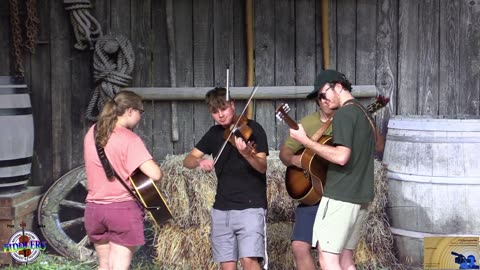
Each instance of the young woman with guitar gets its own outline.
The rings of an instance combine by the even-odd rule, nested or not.
[[[266,176],[268,148],[266,135],[264,130],[257,122],[247,119],[243,121],[251,130],[251,135],[246,138],[235,133],[236,126],[242,119],[235,115],[235,106],[234,101],[226,99],[226,88],[216,88],[209,91],[206,95],[206,101],[212,117],[218,124],[211,127],[207,132],[198,142],[183,162],[184,167],[191,169],[198,168],[206,172],[214,170],[218,181],[215,201],[211,210],[211,230],[210,237],[214,261],[220,263],[222,270],[232,270],[237,269],[237,259],[241,262],[243,269],[248,270],[260,270],[260,261],[266,261],[266,224],[265,217],[267,205],[266,192]],[[215,160],[203,157],[211,154]],[[254,149],[248,145],[253,146],[253,141],[255,145]],[[233,135],[234,139],[230,140]]]
[[[88,194],[86,199],[85,220],[85,227],[89,238],[95,248],[98,258],[98,269],[128,269],[132,259],[133,254],[137,247],[144,244],[144,210],[128,190],[114,177],[108,178],[98,154],[96,145],[102,147],[113,170],[124,180],[126,185],[131,188],[131,183],[127,180],[137,169],[150,178],[159,182],[163,174],[160,168],[153,160],[140,137],[132,131],[138,124],[144,111],[141,97],[133,92],[129,91],[121,91],[112,99],[106,102],[96,124],[89,129],[84,140],[84,154]]]

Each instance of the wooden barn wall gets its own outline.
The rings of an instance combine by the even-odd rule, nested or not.
[[[381,94],[392,97],[388,108],[377,115],[377,123],[384,134],[390,114],[442,115],[463,114],[479,115],[480,67],[480,0],[330,0],[330,37],[330,67],[344,72],[354,85],[375,85]],[[167,13],[167,0],[95,0],[91,12],[100,22],[103,32],[122,34],[132,41],[136,59],[134,74],[130,87],[187,87],[222,86],[226,84],[226,67],[230,68],[230,86],[246,86],[245,1],[227,0],[172,0],[172,13]],[[84,116],[93,88],[92,51],[78,51],[73,46],[75,42],[68,16],[61,1],[46,0],[38,2],[38,10],[41,21],[37,49],[34,55],[24,54],[25,76],[31,92],[35,121],[35,147],[32,184],[47,187],[64,173],[82,164],[82,139],[89,125]],[[322,52],[320,0],[254,0],[254,15],[255,83],[265,86],[312,85],[316,74],[322,69]],[[168,154],[186,153],[213,123],[202,101],[177,101],[179,140],[172,143],[171,120],[171,101],[145,101],[146,112],[138,132],[158,161]],[[255,116],[268,133],[270,148],[277,149],[287,134],[287,128],[276,121],[273,112],[281,100],[255,101]],[[0,75],[13,75],[13,64],[8,1],[0,1]],[[295,108],[293,115],[296,119],[316,109],[314,103],[301,100],[291,100]],[[174,27],[175,60],[170,58],[166,16],[172,16]],[[20,1],[21,15],[25,15],[24,1]],[[174,73],[169,73],[170,63],[175,63]],[[236,108],[243,107],[244,101],[239,101]]]

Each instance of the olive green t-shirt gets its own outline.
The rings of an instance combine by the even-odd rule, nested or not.
[[[312,137],[315,132],[318,131],[323,124],[322,120],[321,122],[320,112],[316,112],[302,118],[300,122],[304,128],[308,137]],[[303,145],[294,139],[290,137],[288,137],[285,142],[285,146],[287,147],[295,153],[296,152],[304,147]],[[332,131],[332,126],[331,124],[324,133],[324,135],[330,135]]]
[[[327,174],[327,182],[324,191],[324,196],[334,199],[359,204],[371,202],[374,196],[374,147],[375,143],[374,134],[370,124],[366,116],[359,107],[354,104],[347,104],[338,109],[333,120],[333,145],[341,145],[351,149],[351,154],[348,162],[343,166],[334,163],[330,163]],[[357,100],[352,101],[359,104]]]

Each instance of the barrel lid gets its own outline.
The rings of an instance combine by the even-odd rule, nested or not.
[[[25,84],[25,78],[21,76],[0,76],[0,85],[5,84]]]
[[[477,115],[463,115],[459,114],[457,115],[451,115],[447,116],[443,115],[434,116],[428,115],[408,115],[404,116],[402,115],[392,116],[389,121],[388,126],[389,129],[417,130],[432,131],[480,131],[480,117]]]

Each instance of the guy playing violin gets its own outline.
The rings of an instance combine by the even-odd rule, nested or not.
[[[264,129],[256,122],[252,120],[247,120],[248,127],[253,131],[247,141],[254,141],[256,145],[255,149],[251,148],[251,143],[245,142],[243,138],[234,135],[234,140],[226,144],[222,151],[225,140],[225,134],[230,135],[229,129],[236,124],[235,105],[232,100],[226,101],[226,88],[216,88],[209,91],[206,95],[206,102],[213,118],[218,124],[211,127],[195,146],[182,163],[186,168],[193,169],[198,167],[207,172],[215,170],[218,182],[214,205],[211,211],[211,232],[210,237],[214,261],[219,262],[222,270],[231,270],[236,269],[238,259],[241,263],[244,270],[259,270],[261,260],[267,262],[266,247],[266,222],[265,217],[267,205],[266,192],[266,176],[268,148],[267,139]],[[212,159],[204,158],[205,154],[218,156],[216,164]]]

